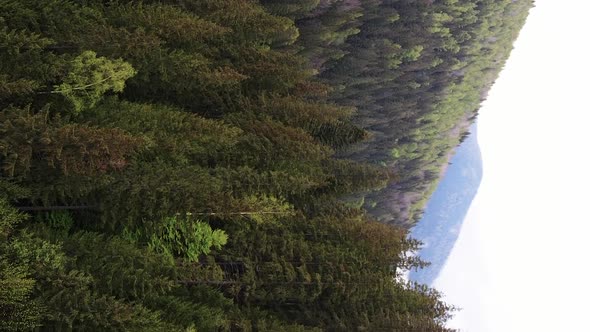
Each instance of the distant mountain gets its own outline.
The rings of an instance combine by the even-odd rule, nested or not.
[[[419,255],[422,259],[431,262],[430,266],[422,270],[410,272],[410,279],[421,283],[431,285],[444,265],[458,237],[461,227],[472,201],[476,194],[482,179],[482,167],[481,156],[477,138],[477,127],[474,123],[470,129],[471,134],[456,150],[456,154],[452,157],[451,162],[436,190],[427,205],[422,219],[412,231],[411,236],[425,243]]]

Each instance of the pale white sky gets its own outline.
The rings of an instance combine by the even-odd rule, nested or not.
[[[587,100],[590,96],[590,3],[583,0],[537,0],[507,64],[482,107],[478,123],[478,137],[482,151],[484,172],[482,184],[465,221],[458,241],[434,286],[446,294],[447,301],[463,308],[449,326],[471,332],[502,331],[535,332],[590,331],[590,302],[590,269],[588,265],[590,252],[590,108]]]

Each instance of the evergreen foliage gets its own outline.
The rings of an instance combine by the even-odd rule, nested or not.
[[[44,307],[41,302],[32,297],[35,285],[35,279],[31,278],[31,274],[29,266],[25,263],[21,262],[9,254],[15,243],[14,235],[17,226],[26,219],[25,215],[19,213],[13,208],[8,203],[5,199],[0,199],[0,330],[7,331],[19,331],[32,329],[41,325],[41,318],[44,312]]]
[[[442,331],[454,308],[442,301],[442,294],[425,286],[402,281],[402,272],[427,265],[413,254],[421,244],[407,237],[407,227],[415,221],[452,148],[459,143],[483,96],[500,69],[532,2],[528,1],[491,1],[157,0],[131,1],[67,0],[3,0],[0,9],[0,330],[94,331]]]
[[[97,58],[95,52],[91,51],[85,51],[81,54],[73,59],[68,72],[62,83],[50,92],[65,96],[74,106],[74,112],[78,113],[84,108],[88,108],[94,106],[102,97],[105,92],[111,90],[114,92],[119,92],[123,91],[125,81],[136,74],[134,70],[129,64],[124,62],[120,59],[112,61],[102,57]]]
[[[296,17],[296,24],[302,32],[296,46],[299,53],[308,56],[321,81],[335,87],[331,100],[342,105],[355,106],[358,110],[353,122],[370,133],[370,138],[361,144],[341,152],[339,156],[360,160],[379,161],[394,170],[401,178],[383,190],[366,195],[364,207],[381,221],[410,228],[418,219],[426,199],[431,194],[443,167],[448,161],[451,149],[459,144],[476,116],[479,105],[502,67],[533,1],[391,1],[326,1],[304,15]],[[273,12],[280,2],[284,8],[290,8],[291,0],[267,2]]]

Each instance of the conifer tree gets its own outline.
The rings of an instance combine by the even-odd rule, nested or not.
[[[64,174],[76,174],[87,175],[122,169],[128,164],[129,157],[137,151],[142,144],[142,140],[129,135],[117,128],[110,129],[93,127],[77,124],[67,124],[58,116],[52,117],[48,111],[35,112],[30,109],[9,108],[2,111],[0,129],[3,134],[1,139],[0,152],[2,163],[3,173],[8,177],[23,176],[28,176],[32,170],[43,169],[58,169]]]
[[[22,214],[18,213],[15,209],[10,206],[3,196],[0,200],[0,329],[6,331],[21,331],[35,328],[41,325],[41,319],[44,313],[44,308],[40,301],[33,297],[36,281],[32,278],[30,268],[24,263],[15,258],[10,255],[12,248],[15,244],[15,237],[19,237],[16,228],[27,218]]]
[[[127,63],[120,59],[116,60],[109,60],[104,57],[96,57],[96,53],[92,51],[86,51],[74,58],[69,67],[68,73],[64,78],[62,83],[57,86],[50,92],[62,95],[73,104],[74,112],[79,113],[85,108],[91,107],[102,98],[103,94],[111,89],[114,92],[121,92],[125,85],[125,81],[136,74],[136,71]]]

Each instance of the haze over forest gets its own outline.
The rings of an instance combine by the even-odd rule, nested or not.
[[[422,244],[418,254],[422,259],[430,263],[428,267],[410,271],[409,278],[414,281],[431,286],[440,273],[458,238],[464,220],[477,193],[483,176],[482,159],[477,138],[477,126],[475,122],[470,128],[470,135],[456,150],[435,191],[431,197],[424,211],[424,215],[417,225],[412,229],[410,236],[420,240]]]
[[[417,223],[454,150],[468,135],[480,104],[501,69],[526,18],[533,0],[415,0],[143,0],[4,0],[0,5],[0,330],[95,331],[451,331],[444,326],[454,310],[434,288],[402,279],[406,271],[426,265],[415,253],[421,245],[407,234]]]

